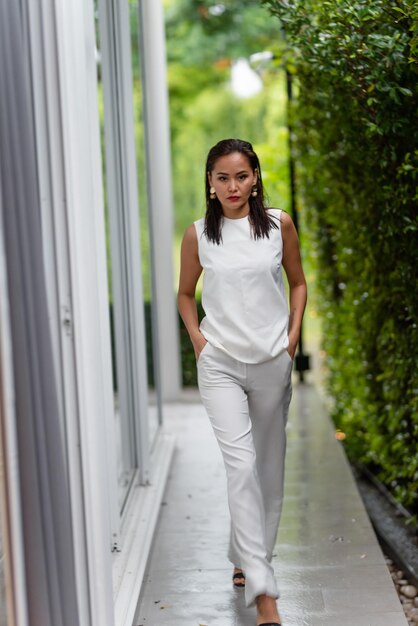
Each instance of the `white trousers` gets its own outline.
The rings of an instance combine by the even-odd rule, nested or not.
[[[285,429],[292,392],[291,374],[293,361],[286,350],[273,359],[259,364],[246,364],[231,357],[207,342],[200,354],[197,365],[200,395],[210,420],[222,454],[226,470],[228,498],[231,522],[228,558],[237,567],[242,569],[246,575],[245,602],[248,607],[254,605],[257,596],[263,593],[278,599],[278,591],[271,562],[282,508],[286,441]]]

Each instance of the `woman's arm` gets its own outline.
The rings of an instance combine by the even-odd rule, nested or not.
[[[186,229],[183,239],[181,249],[181,265],[178,294],[177,297],[178,309],[188,332],[194,348],[197,360],[202,349],[207,342],[203,335],[200,333],[195,295],[196,285],[203,269],[199,261],[197,235],[193,224]]]
[[[290,288],[289,301],[290,310],[288,336],[289,334],[289,343],[288,352],[293,358],[295,353],[300,334],[303,316],[307,299],[307,286],[302,266],[300,252],[298,236],[293,222],[290,216],[283,211],[281,215],[282,236],[283,242],[283,256],[282,263],[286,273]]]

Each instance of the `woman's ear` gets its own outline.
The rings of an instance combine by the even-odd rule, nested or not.
[[[254,183],[252,184],[256,185],[258,182],[258,169],[256,168],[253,173],[254,173]]]
[[[212,176],[211,172],[209,172],[207,173],[209,184],[209,186],[212,186]]]

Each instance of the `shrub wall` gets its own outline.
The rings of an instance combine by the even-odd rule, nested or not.
[[[365,464],[387,485],[394,496],[416,515],[418,511],[418,345],[417,323],[418,297],[418,192],[418,73],[417,68],[418,4],[404,0],[290,0],[283,2],[268,0],[266,4],[279,19],[286,36],[285,57],[298,85],[298,96],[293,112],[300,189],[317,260],[324,335],[323,344],[328,356],[329,389],[335,400],[333,416],[336,425],[346,432],[345,446],[350,457]]]

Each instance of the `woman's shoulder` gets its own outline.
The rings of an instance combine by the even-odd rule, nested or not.
[[[279,220],[282,224],[288,224],[290,220],[291,221],[292,221],[290,215],[283,209],[269,207],[265,209],[268,214],[268,215]]]
[[[285,212],[281,209],[272,207],[268,207],[267,209],[266,207],[266,212],[270,219],[271,217],[279,229],[280,230],[281,229],[281,225],[283,221],[283,215]]]
[[[186,227],[183,237],[187,239],[196,237],[196,224],[197,223],[193,222]]]
[[[182,253],[190,253],[195,254],[198,249],[198,239],[196,231],[195,225],[196,224],[192,223],[185,229],[182,241]]]
[[[196,219],[190,227],[192,227],[194,231],[196,235],[200,238],[202,235],[204,231],[205,225],[205,217],[202,217],[197,220]]]
[[[280,220],[282,212],[283,212],[282,209],[272,207],[268,207],[264,210],[266,210],[266,212],[269,216]]]
[[[201,235],[204,229],[205,218],[203,217],[193,222],[185,229],[184,234],[184,241],[196,241]]]
[[[204,225],[205,221],[205,216],[202,217],[194,221],[192,225],[196,225],[199,226]]]

